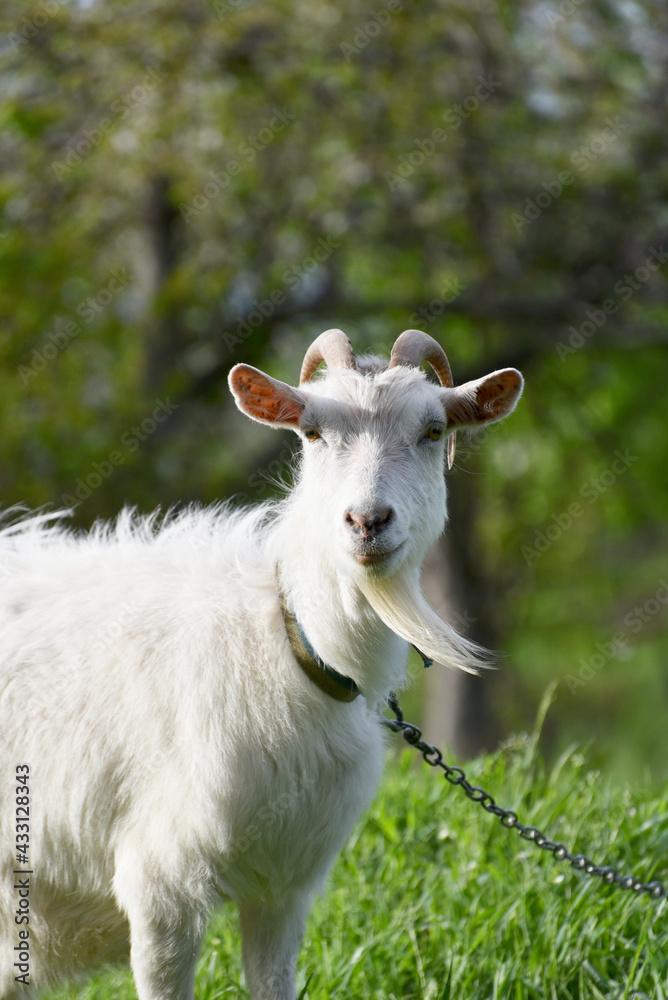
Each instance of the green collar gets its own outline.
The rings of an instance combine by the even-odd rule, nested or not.
[[[286,631],[294,657],[306,675],[324,692],[335,699],[344,702],[353,702],[362,692],[354,680],[340,673],[323,661],[311,645],[301,625],[294,614],[289,608],[284,594],[279,584],[278,597]],[[425,669],[433,664],[433,660],[426,656],[418,647],[411,643],[412,648],[421,656]]]
[[[279,600],[286,630],[295,659],[309,679],[328,695],[342,702],[352,702],[362,693],[359,687],[352,679],[341,674],[322,660],[312,647],[302,627],[293,613],[288,607],[283,593],[279,589]]]

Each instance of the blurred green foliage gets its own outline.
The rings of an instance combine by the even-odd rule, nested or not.
[[[89,3],[5,0],[0,16],[1,150],[0,201],[0,493],[4,504],[78,504],[75,521],[84,526],[128,503],[147,508],[238,493],[250,501],[264,498],[291,451],[291,441],[245,424],[232,408],[224,376],[241,359],[294,381],[305,346],[325,327],[341,326],[359,349],[387,349],[401,329],[417,325],[445,344],[458,382],[511,363],[523,369],[528,389],[514,417],[477,443],[462,444],[451,490],[469,523],[448,530],[466,532],[464,555],[493,596],[486,606],[506,664],[494,685],[494,708],[506,732],[525,725],[550,678],[563,678],[547,730],[547,741],[589,740],[619,768],[665,773],[667,684],[666,365],[668,189],[668,8],[659,0],[450,2],[281,0],[99,0]]]

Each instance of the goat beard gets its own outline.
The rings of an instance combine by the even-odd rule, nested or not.
[[[474,674],[491,665],[492,654],[475,643],[463,637],[434,610],[423,595],[417,573],[407,572],[384,577],[369,577],[357,583],[369,604],[388,628],[416,647],[425,656],[446,666]]]

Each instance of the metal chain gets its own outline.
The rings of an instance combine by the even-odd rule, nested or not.
[[[587,875],[600,877],[605,882],[625,890],[631,890],[636,894],[644,893],[657,900],[666,896],[666,889],[658,880],[646,884],[630,875],[620,875],[611,866],[598,866],[585,856],[571,854],[563,843],[550,841],[538,828],[520,823],[515,812],[498,806],[492,796],[482,788],[470,784],[462,768],[445,763],[440,749],[422,740],[422,732],[417,726],[405,721],[395,695],[391,694],[388,700],[388,705],[395,715],[395,720],[382,718],[383,724],[394,731],[401,733],[405,741],[421,753],[425,761],[432,767],[438,767],[443,770],[445,780],[462,788],[469,799],[480,804],[486,811],[498,817],[504,827],[518,831],[519,836],[553,855],[556,860],[568,862],[573,868]]]

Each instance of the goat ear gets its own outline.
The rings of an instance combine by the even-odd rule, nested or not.
[[[228,382],[238,408],[252,419],[277,426],[295,429],[298,425],[305,403],[305,399],[300,391],[268,376],[262,372],[248,365],[238,364],[229,373]]]
[[[496,371],[480,379],[468,382],[454,389],[444,389],[443,393],[449,429],[464,428],[472,428],[498,421],[509,415],[514,409],[522,393],[524,382],[521,374],[513,368]]]

